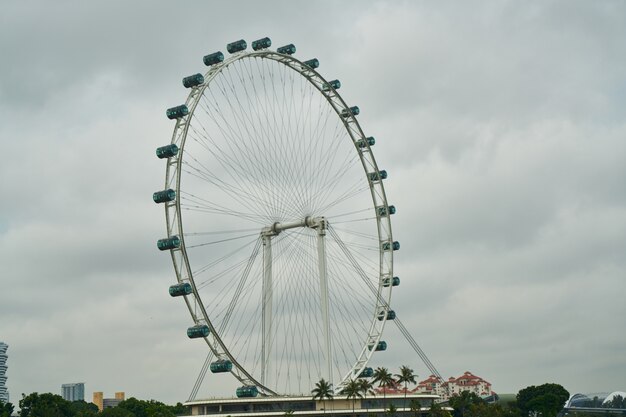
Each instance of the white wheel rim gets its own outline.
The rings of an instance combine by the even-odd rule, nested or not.
[[[212,333],[204,339],[216,358],[233,362],[232,372],[244,385],[255,385],[263,395],[309,392],[316,381],[325,376],[324,353],[315,312],[320,306],[311,248],[315,249],[311,228],[288,229],[273,239],[274,262],[272,340],[266,372],[261,376],[259,355],[262,323],[255,321],[261,308],[262,257],[258,256],[261,229],[277,222],[301,221],[307,216],[323,216],[331,223],[326,237],[332,356],[331,380],[337,388],[361,373],[379,343],[386,320],[377,317],[390,303],[392,286],[383,286],[383,280],[393,277],[393,250],[382,250],[383,243],[393,242],[389,216],[381,216],[376,207],[388,207],[382,181],[372,181],[368,174],[380,171],[369,146],[359,147],[354,144],[366,138],[354,116],[339,116],[348,106],[334,89],[325,89],[326,81],[317,72],[290,56],[269,51],[240,52],[208,70],[204,83],[192,89],[186,102],[190,114],[177,120],[171,143],[180,147],[177,155],[168,159],[165,186],[176,190],[176,200],[165,204],[168,237],[180,235],[181,247],[171,251],[178,282],[190,282],[194,292],[184,298],[195,323],[208,325]]]

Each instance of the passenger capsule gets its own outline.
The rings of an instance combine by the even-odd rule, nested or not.
[[[227,360],[219,360],[210,364],[210,371],[213,373],[221,373],[230,372],[232,369],[233,365],[231,361]]]
[[[257,51],[261,49],[265,49],[270,47],[271,45],[271,41],[269,37],[266,37],[259,39],[252,42],[252,50]]]
[[[184,105],[182,105],[167,109],[166,114],[169,119],[178,119],[188,114],[189,112],[187,106],[183,104]]]
[[[258,390],[256,386],[242,386],[236,389],[236,395],[238,398],[251,397],[256,397],[258,394]]]
[[[156,154],[159,159],[169,158],[174,156],[177,155],[179,149],[177,145],[173,144],[163,146],[156,149]]]
[[[387,348],[387,343],[384,341],[379,341],[377,345],[376,346],[375,351],[385,351]],[[368,348],[371,351],[374,346],[375,345],[369,345]]]
[[[364,148],[369,145],[370,147],[374,145],[375,143],[375,138],[373,137],[368,137],[364,139],[358,139],[360,140],[356,141],[356,145],[360,148]]]
[[[389,310],[387,313],[387,320],[393,320],[396,318],[396,314],[394,310]],[[385,312],[384,310],[380,312],[378,316],[378,320],[381,321],[385,318]]]
[[[206,337],[210,334],[210,330],[208,326],[203,324],[198,324],[187,329],[187,336],[192,339],[195,338],[199,338]]]
[[[180,283],[172,285],[169,287],[169,292],[170,296],[175,297],[186,295],[188,295],[192,293],[192,287],[190,283],[186,282],[182,283]]]
[[[303,62],[304,64],[305,65],[310,68],[315,69],[319,67],[319,60],[316,58],[314,58]]]
[[[350,116],[355,116],[359,114],[360,112],[360,110],[358,106],[353,106],[348,109],[343,109],[341,112],[341,116],[345,118],[349,117]]]
[[[218,51],[219,52],[212,53],[203,57],[203,61],[206,66],[210,66],[223,62],[224,58],[224,54],[222,52]]]
[[[369,367],[365,367],[358,376],[358,378],[368,378],[373,376],[374,372],[373,368]]]
[[[177,236],[172,236],[172,237],[161,239],[157,241],[157,245],[158,249],[164,251],[164,250],[168,250],[176,248],[179,248],[181,243],[180,238]]]
[[[389,207],[381,206],[377,207],[377,211],[379,215],[379,216],[384,217],[388,215],[392,215],[396,213],[396,207],[392,205],[387,206]]]
[[[198,73],[193,75],[183,78],[182,82],[184,87],[186,88],[190,88],[201,84],[204,83],[204,78],[202,74]]]
[[[399,277],[395,276],[396,277],[390,278],[388,277],[383,279],[383,286],[385,287],[394,286],[394,287],[399,285],[400,284],[400,280]]]
[[[370,173],[369,176],[370,180],[373,181],[377,181],[381,180],[386,179],[388,175],[386,170],[380,170],[382,171]]]
[[[163,203],[173,201],[176,197],[176,193],[173,189],[169,189],[165,190],[156,192],[153,193],[153,199],[155,203]]]
[[[328,91],[332,89],[337,90],[341,87],[341,84],[339,80],[331,80],[322,87],[323,91]]]
[[[228,44],[227,47],[227,51],[231,54],[245,50],[247,48],[247,44],[245,40],[242,39]]]
[[[291,44],[290,44],[277,48],[277,52],[281,54],[290,55],[295,54],[296,50],[296,49],[295,45]]]
[[[384,242],[382,245],[382,249],[385,250],[391,250],[396,251],[400,249],[400,243],[397,241],[393,241],[392,243],[388,242]]]

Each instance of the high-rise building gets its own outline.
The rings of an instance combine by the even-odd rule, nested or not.
[[[93,400],[92,402],[98,407],[99,411],[102,411],[103,409],[103,392],[94,392],[93,395]]]
[[[72,383],[62,384],[62,396],[65,400],[70,401],[84,401],[84,383]]]
[[[115,398],[111,399],[106,399],[106,397],[103,401],[103,408],[112,408],[118,406],[120,402],[124,401],[125,399],[125,393],[123,392],[116,392],[115,394]]]
[[[7,378],[6,375],[7,367],[6,363],[8,358],[7,353],[8,345],[0,341],[0,401],[5,403],[9,402],[9,394],[6,385]]]
[[[100,411],[102,411],[106,408],[110,408],[115,407],[121,402],[125,400],[125,392],[115,392],[115,398],[103,398],[103,392],[93,392],[93,403],[97,406]]]

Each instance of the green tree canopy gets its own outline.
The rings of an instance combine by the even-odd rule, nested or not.
[[[368,393],[373,393],[372,391],[373,387],[373,383],[367,379],[366,378],[362,378],[358,380],[360,390],[366,399]]]
[[[22,399],[19,401],[20,413],[20,417],[74,417],[74,413],[70,402],[55,394],[47,393],[39,394],[35,392],[28,395],[29,396],[22,395]]]
[[[411,411],[412,412],[414,417],[418,417],[418,416],[421,412],[421,403],[420,401],[416,399],[412,399],[410,402],[409,406]]]
[[[350,380],[344,387],[341,391],[341,394],[346,395],[348,399],[352,398],[352,403],[353,415],[355,412],[355,402],[357,398],[362,398],[361,386],[358,380]]]
[[[565,388],[558,384],[551,383],[547,383],[539,386],[530,386],[519,391],[517,395],[517,405],[523,415],[529,415],[529,413],[534,413],[539,414],[543,417],[555,417],[563,408],[569,397],[569,393]]]
[[[183,405],[183,404],[179,402],[175,404],[177,405],[171,407],[171,408],[173,412],[176,416],[184,416],[191,415],[191,411],[189,407]]]
[[[155,400],[140,400],[133,397],[121,402],[117,407],[124,409],[133,413],[134,417],[173,417],[190,414],[188,408],[179,403],[175,406],[170,406]]]
[[[396,375],[396,381],[404,385],[404,402],[403,407],[406,408],[407,386],[409,384],[416,384],[416,375],[412,369],[407,366],[400,366],[400,373]]]
[[[373,382],[377,382],[379,387],[383,388],[383,398],[386,399],[386,392],[388,388],[393,386],[396,382],[392,375],[387,368],[383,367],[379,367],[374,370]]]
[[[389,404],[389,405],[385,411],[385,413],[387,416],[392,417],[396,416],[397,411],[397,407],[395,405],[391,404]]]
[[[98,415],[99,410],[97,406],[93,403],[89,403],[83,400],[76,401],[70,402],[70,407],[72,411],[74,417],[94,417]]]
[[[327,382],[323,377],[321,380],[316,383],[315,388],[311,392],[313,395],[313,400],[318,399],[322,401],[324,405],[324,414],[326,410],[325,401],[327,399],[332,400],[333,396],[333,392],[332,383]]]
[[[469,417],[470,415],[469,411],[471,405],[484,403],[485,401],[481,399],[478,395],[472,392],[466,391],[462,391],[460,394],[451,396],[449,400],[448,399],[448,404],[454,409],[453,413],[454,417]]]
[[[404,384],[405,392],[406,392],[408,383],[412,384],[416,384],[416,375],[412,369],[407,366],[400,366],[400,373],[396,375],[396,381],[399,383]]]
[[[450,413],[448,411],[443,409],[440,404],[433,402],[428,412],[428,417],[450,417]]]
[[[34,393],[23,397],[19,404],[21,409],[19,417],[172,417],[190,415],[190,409],[178,402],[174,407],[155,400],[139,400],[133,397],[119,403],[118,407],[107,408],[100,413],[95,404],[79,401],[72,402],[64,400],[61,396],[49,393],[40,394]],[[0,403],[0,417],[10,417],[13,407],[8,408]]]
[[[0,401],[0,417],[10,417],[14,410],[14,407],[12,403],[8,402],[4,403],[5,402]]]
[[[468,411],[468,415],[472,417],[521,417],[520,411],[516,408],[504,407],[499,404],[489,404],[484,401],[480,403],[475,403],[470,405]]]
[[[118,406],[109,408],[105,408],[102,412],[97,415],[99,417],[136,417],[134,413],[126,409],[122,408],[121,409],[118,404]]]
[[[607,404],[609,408],[614,408],[619,409],[626,408],[626,399],[622,396],[618,394],[617,394]]]

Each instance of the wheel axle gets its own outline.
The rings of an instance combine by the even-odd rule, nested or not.
[[[314,217],[306,216],[303,220],[291,222],[285,222],[281,223],[277,222],[271,226],[263,228],[261,232],[261,236],[276,236],[281,232],[285,230],[302,227],[307,227],[318,230],[318,234],[324,235],[327,228],[328,223],[325,217]]]

